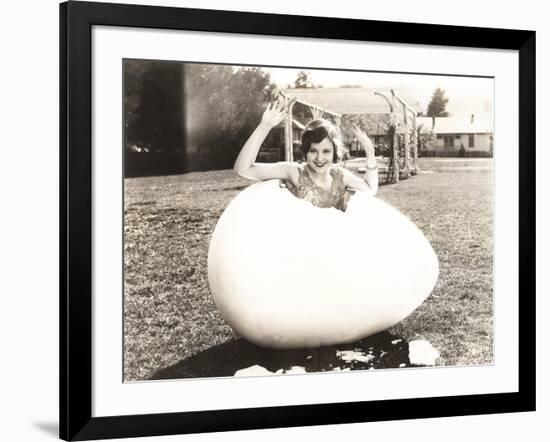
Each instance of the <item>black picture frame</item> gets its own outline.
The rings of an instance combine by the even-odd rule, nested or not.
[[[528,411],[535,411],[535,31],[482,28],[251,13],[69,1],[60,5],[60,333],[60,438],[67,440],[82,440],[300,426]],[[519,392],[358,402],[122,416],[92,417],[92,186],[92,136],[91,31],[93,25],[300,37],[516,50],[519,54],[519,226]]]

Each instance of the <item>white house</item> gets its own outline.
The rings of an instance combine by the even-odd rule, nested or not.
[[[447,156],[452,155],[477,156],[492,156],[493,148],[493,132],[492,125],[478,119],[473,114],[469,117],[418,117],[417,121],[421,134],[428,135],[432,134],[432,136],[423,137],[424,141],[421,141],[420,153],[429,156],[436,156],[439,154]]]

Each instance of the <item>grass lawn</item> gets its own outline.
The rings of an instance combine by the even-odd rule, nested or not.
[[[125,217],[124,372],[126,381],[142,380],[156,377],[213,376],[231,375],[234,367],[260,364],[273,371],[282,364],[305,366],[308,371],[336,369],[335,348],[281,353],[253,346],[238,338],[217,312],[209,291],[206,265],[210,236],[223,209],[250,182],[236,176],[230,171],[213,171],[163,177],[125,179]],[[426,338],[441,354],[438,365],[462,365],[491,363],[493,359],[493,304],[492,300],[493,244],[492,238],[493,212],[493,159],[453,159],[423,158],[420,164],[422,173],[398,184],[381,186],[378,195],[408,216],[424,233],[433,245],[440,262],[440,277],[432,295],[411,315],[386,333],[338,349],[363,348],[377,356],[368,369],[403,365],[406,348],[398,343],[393,353],[390,343],[397,336],[405,342],[416,337]],[[347,368],[368,368],[364,365],[348,364]]]

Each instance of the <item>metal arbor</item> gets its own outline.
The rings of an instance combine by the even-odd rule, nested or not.
[[[314,118],[319,118],[326,114],[331,115],[339,129],[343,116],[352,115],[362,115],[385,114],[390,116],[390,145],[391,151],[388,172],[391,182],[398,182],[400,178],[407,178],[412,174],[416,174],[418,170],[417,123],[416,118],[421,109],[419,103],[404,90],[359,88],[305,88],[301,89],[289,89],[279,92],[289,107],[288,115],[285,125],[285,161],[293,161],[292,114],[294,105],[298,102],[309,108]],[[403,137],[403,158],[399,157],[399,135]]]

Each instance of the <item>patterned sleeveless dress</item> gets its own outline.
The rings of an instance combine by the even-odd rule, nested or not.
[[[297,197],[305,200],[320,208],[335,208],[345,212],[346,202],[346,187],[343,181],[343,173],[341,169],[337,167],[331,167],[329,171],[332,178],[331,188],[327,189],[318,186],[312,179],[306,167],[299,169],[298,185],[294,187],[291,182],[285,181],[284,183],[291,193]]]

